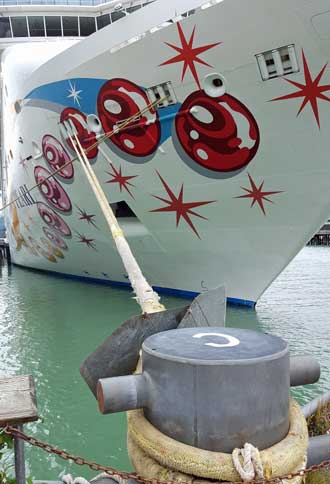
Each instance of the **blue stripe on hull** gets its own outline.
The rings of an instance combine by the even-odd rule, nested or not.
[[[115,281],[107,279],[99,279],[86,276],[81,276],[57,272],[58,271],[53,271],[28,267],[15,263],[13,264],[23,269],[40,273],[44,273],[57,277],[81,281],[94,283],[104,285],[120,287],[127,289],[132,287],[129,282],[125,282]],[[153,286],[153,289],[162,294],[166,295],[170,295],[183,298],[193,299],[200,293],[196,292],[183,290],[179,289],[167,288],[157,286]],[[230,305],[241,306],[252,308],[254,308],[257,303],[252,301],[235,298],[228,297],[226,302]]]

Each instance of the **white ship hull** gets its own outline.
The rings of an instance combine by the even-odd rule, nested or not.
[[[280,0],[226,0],[196,11],[193,15],[154,31],[149,30],[175,16],[175,12],[197,7],[200,2],[161,0],[106,28],[55,56],[55,52],[64,48],[61,43],[14,46],[3,55],[3,166],[7,185],[5,202],[9,203],[22,195],[5,213],[13,262],[23,266],[106,282],[129,283],[99,207],[78,162],[23,196],[23,192],[41,181],[75,154],[59,123],[72,119],[85,149],[120,122],[148,105],[158,85],[170,89],[169,105],[148,111],[134,127],[120,132],[89,153],[90,161],[110,203],[126,202],[137,217],[120,217],[119,221],[148,281],[158,288],[193,294],[224,284],[231,300],[253,304],[330,215],[330,159],[328,154],[330,119],[330,70],[323,68],[329,59],[330,27],[326,38],[325,16],[330,9],[330,0]],[[255,57],[285,46],[293,57],[282,56],[283,63],[290,61],[292,71],[282,72],[275,53],[273,67],[279,75],[269,81],[261,78],[271,71],[267,55]]]

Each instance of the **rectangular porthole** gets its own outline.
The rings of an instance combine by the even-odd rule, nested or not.
[[[97,26],[98,30],[99,30],[105,27],[111,23],[110,16],[109,14],[105,14],[98,17],[97,18]]]
[[[88,36],[95,32],[95,18],[93,17],[79,17],[80,32],[80,36]]]
[[[78,28],[78,17],[72,16],[64,16],[62,17],[63,27],[63,35],[66,36],[75,37],[79,35]]]
[[[30,34],[31,37],[45,37],[44,18],[41,16],[29,16],[28,18],[28,22]]]
[[[46,32],[47,36],[50,37],[62,36],[61,17],[59,16],[46,16],[45,18]]]
[[[258,54],[256,56],[261,76],[264,81],[272,79],[300,71],[296,53],[295,47],[292,43],[291,45],[286,46],[275,49]]]
[[[0,36],[1,38],[5,38],[12,37],[10,26],[10,24],[9,17],[0,17]]]
[[[147,89],[147,94],[150,102],[155,102],[156,100],[166,98],[164,101],[158,104],[158,108],[163,108],[177,103],[178,102],[173,88],[170,80],[166,82],[152,87]]]
[[[11,21],[13,34],[14,37],[29,37],[27,25],[27,20],[25,16],[14,16],[16,17],[11,17]]]

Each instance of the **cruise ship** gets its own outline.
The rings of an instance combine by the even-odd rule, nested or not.
[[[328,150],[330,119],[330,0],[194,0],[114,1],[103,3],[93,0],[0,0],[1,93],[2,202],[13,263],[17,265],[108,284],[129,285],[128,277],[116,250],[102,212],[84,174],[77,152],[88,159],[97,178],[147,279],[157,290],[190,296],[225,284],[229,301],[253,306],[265,290],[327,219],[330,212],[330,162]]]

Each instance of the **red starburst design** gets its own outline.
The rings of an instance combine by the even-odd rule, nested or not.
[[[275,203],[267,196],[283,193],[283,191],[263,191],[264,179],[258,188],[249,173],[248,175],[251,186],[251,188],[245,188],[241,186],[241,189],[247,192],[247,194],[235,197],[236,198],[252,198],[251,207],[257,202],[264,215],[266,215],[264,205],[264,201],[267,201],[271,203]]]
[[[302,54],[304,68],[305,84],[299,83],[286,78],[284,80],[298,88],[298,91],[290,94],[273,99],[270,101],[277,101],[298,98],[304,98],[301,106],[297,114],[298,117],[307,104],[310,103],[318,126],[320,130],[320,124],[318,104],[318,99],[330,102],[328,97],[323,94],[326,91],[330,91],[330,85],[326,85],[320,86],[319,84],[327,66],[326,63],[314,80],[312,78],[303,49]]]
[[[77,234],[78,238],[78,242],[81,243],[86,244],[86,246],[95,250],[96,250],[95,244],[94,243],[95,239],[90,239],[85,236],[78,233]]]
[[[194,28],[190,37],[189,41],[187,41],[181,26],[178,21],[177,26],[181,43],[181,47],[176,46],[170,43],[166,42],[164,43],[179,53],[179,54],[172,58],[159,65],[162,66],[182,62],[184,63],[183,68],[181,82],[183,81],[188,67],[189,68],[200,90],[201,87],[195,65],[195,62],[201,64],[205,66],[212,67],[212,66],[201,59],[198,56],[204,52],[212,48],[221,44],[223,42],[219,42],[198,47],[193,47],[196,25]]]
[[[128,192],[133,199],[135,198],[129,189],[129,186],[134,187],[136,186],[131,183],[128,181],[135,178],[138,176],[123,176],[122,173],[122,169],[120,165],[119,170],[116,170],[116,169],[112,163],[108,163],[113,171],[112,173],[110,172],[105,172],[107,173],[113,177],[112,180],[109,180],[105,183],[118,183],[120,191],[121,193],[123,188]]]
[[[87,221],[87,223],[93,225],[96,229],[97,227],[93,219],[96,216],[93,214],[87,214],[87,212],[86,211],[81,209],[78,207],[77,207],[80,216],[79,219]]]
[[[192,210],[193,208],[217,202],[214,200],[210,201],[196,202],[183,202],[183,189],[184,187],[182,183],[178,197],[176,197],[168,185],[157,170],[157,173],[169,197],[169,200],[153,195],[152,196],[157,199],[167,204],[167,206],[152,210],[149,212],[176,212],[176,226],[178,227],[181,217],[186,221],[198,238],[200,237],[191,219],[191,216],[195,216],[202,219],[207,220],[207,218],[199,214]]]

